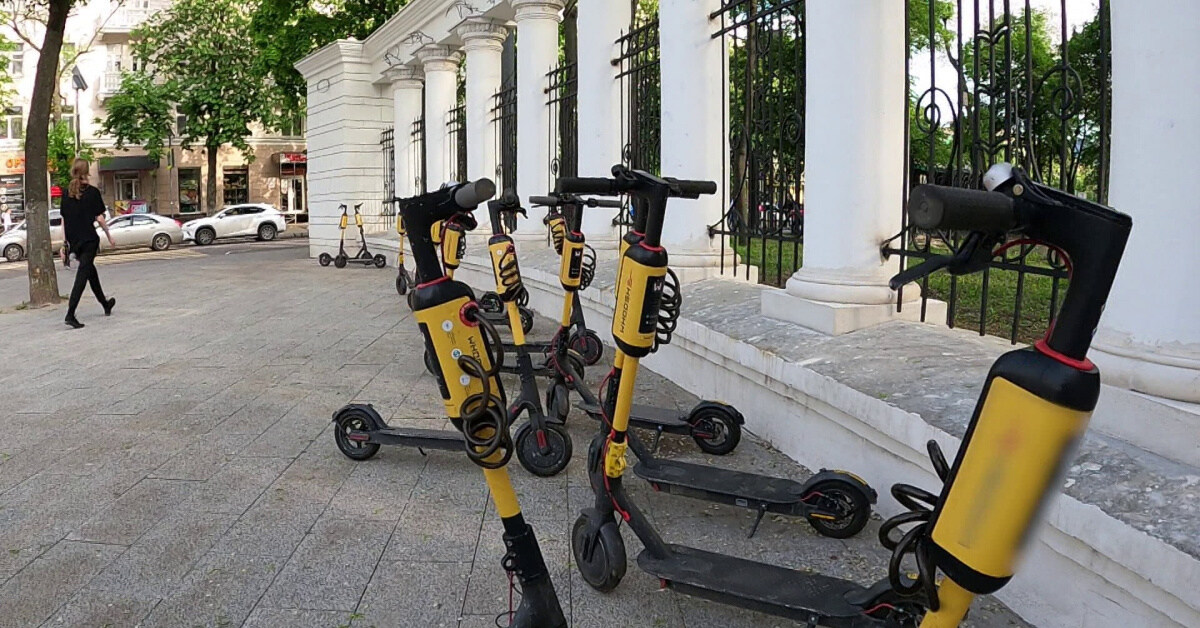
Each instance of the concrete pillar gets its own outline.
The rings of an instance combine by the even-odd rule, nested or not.
[[[564,4],[563,0],[511,0],[517,26],[517,192],[523,198],[548,193],[551,189],[549,171],[550,153],[549,110],[546,104],[547,75],[558,62],[559,23]],[[539,218],[531,217],[518,219],[516,236],[523,239],[545,238],[545,228]]]
[[[661,0],[659,7],[661,87],[661,152],[662,174],[676,178],[712,180],[718,183],[718,193],[695,200],[672,200],[663,234],[663,243],[669,252],[673,269],[685,283],[720,274],[721,242],[708,236],[707,226],[719,222],[727,206],[726,163],[729,154],[727,125],[725,118],[728,88],[724,72],[725,41],[711,36],[719,27],[719,21],[710,20],[708,15],[721,9],[722,0]],[[727,266],[732,265],[732,251],[726,246]]]
[[[468,178],[472,180],[485,177],[496,180],[498,161],[492,119],[493,96],[501,84],[503,42],[508,34],[508,28],[501,21],[473,16],[461,24],[454,30],[462,41],[466,57],[466,96],[467,154]],[[485,212],[479,212],[477,217],[481,223],[477,233],[488,234],[490,222]]]
[[[417,178],[420,166],[409,148],[409,138],[413,121],[422,116],[422,71],[418,68],[410,66],[394,66],[387,71],[386,75],[391,81],[393,108],[396,196],[402,198],[416,195],[424,191],[417,189]]]
[[[620,82],[616,78],[619,70],[611,61],[619,56],[619,47],[615,42],[629,28],[631,15],[630,3],[607,0],[579,0],[577,22],[584,27],[578,30],[577,98],[579,175],[587,177],[608,176],[610,167],[622,161],[621,126],[622,122]],[[583,230],[589,242],[600,253],[616,254],[617,230],[611,225],[617,211],[609,209],[592,208],[584,211]]]
[[[427,176],[426,184],[427,190],[435,190],[451,180],[453,173],[450,162],[453,151],[446,129],[447,115],[457,104],[457,72],[462,56],[458,51],[443,45],[427,45],[417,50],[416,55],[423,65],[425,77],[425,105],[424,109]]]
[[[1120,270],[1094,343],[1092,357],[1099,366],[1105,383],[1168,399],[1200,403],[1200,272],[1200,247],[1195,243],[1200,224],[1194,182],[1196,165],[1200,160],[1200,95],[1200,43],[1190,26],[1200,21],[1200,4],[1184,0],[1145,0],[1136,3],[1126,0],[1111,3],[1112,63],[1112,147],[1109,204],[1133,216],[1134,226]],[[1200,418],[1200,409],[1192,408],[1192,436]]]
[[[906,76],[904,19],[905,3],[876,0],[808,0],[806,40],[805,237],[802,267],[788,280],[786,291],[767,291],[762,296],[762,313],[826,333],[840,334],[883,322],[895,317],[895,293],[887,287],[889,279],[898,269],[898,261],[882,262],[880,243],[900,230],[905,151],[904,141]],[[917,298],[918,290],[913,288],[904,291],[906,298]],[[913,315],[918,308],[907,307],[903,315]]]

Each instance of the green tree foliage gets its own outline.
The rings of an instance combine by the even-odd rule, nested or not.
[[[179,132],[179,143],[185,149],[204,148],[208,162],[207,203],[210,212],[216,209],[217,150],[228,144],[253,159],[248,140],[255,122],[272,128],[280,123],[275,92],[259,59],[261,52],[247,35],[252,29],[250,7],[241,0],[179,0],[171,8],[159,13],[133,33],[134,53],[147,69],[123,80],[118,110],[110,105],[102,130],[121,143],[145,143],[157,153],[171,126],[171,105],[187,122]],[[147,98],[146,102],[135,102],[140,95]]]
[[[95,155],[93,147],[86,143],[81,143],[78,152],[76,151],[75,136],[75,131],[70,123],[64,120],[59,120],[52,123],[49,131],[47,147],[49,169],[51,176],[51,184],[64,188],[70,183],[70,169],[76,156],[91,161]]]
[[[306,88],[304,79],[294,67],[295,63],[322,46],[342,38],[365,39],[406,4],[408,0],[341,0],[337,2],[325,2],[314,0],[258,0],[252,15],[250,28],[244,32],[252,36],[260,71],[271,78],[277,90],[275,105],[282,112],[304,112]]]

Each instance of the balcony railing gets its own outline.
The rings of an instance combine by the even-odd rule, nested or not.
[[[106,98],[111,96],[119,91],[122,79],[122,72],[118,71],[107,71],[102,74],[100,82],[100,93],[101,97]]]
[[[160,2],[152,2],[147,6],[125,6],[118,9],[104,25],[102,30],[106,32],[119,33],[126,33],[132,31],[143,23],[150,17],[164,7]]]

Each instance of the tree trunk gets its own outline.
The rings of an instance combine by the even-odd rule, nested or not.
[[[206,152],[208,167],[207,186],[207,212],[210,216],[216,213],[217,209],[217,168],[218,146],[206,146]]]
[[[59,303],[60,299],[49,228],[48,133],[53,98],[57,91],[57,69],[67,19],[73,0],[49,0],[45,34],[37,66],[25,139],[26,167],[27,236],[29,291],[29,304],[36,307]]]

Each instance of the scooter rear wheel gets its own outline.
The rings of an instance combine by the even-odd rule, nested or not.
[[[548,413],[559,420],[565,422],[569,414],[570,408],[569,391],[564,385],[552,382],[546,393],[546,407]]]
[[[387,261],[385,256],[381,254],[376,254],[373,258],[373,263],[376,268],[382,268],[386,267]]]
[[[335,267],[340,269],[345,268],[348,262],[348,257],[343,254],[339,254],[333,259]]]
[[[408,288],[408,280],[404,272],[398,272],[395,282],[396,289],[399,295],[402,296],[406,295]]]
[[[699,448],[706,453],[714,455],[725,455],[731,453],[740,442],[741,434],[741,427],[736,419],[730,412],[718,407],[707,407],[694,412],[689,418],[691,436]]]
[[[332,263],[333,259],[328,253],[321,253],[318,258],[319,266],[326,267]]]
[[[431,354],[426,350],[424,353],[424,362],[426,370],[432,375],[436,377],[439,375],[438,367]]]
[[[538,439],[538,435],[531,422],[526,422],[517,429],[514,438],[518,460],[527,471],[539,477],[550,477],[558,474],[566,467],[572,457],[572,442],[570,436],[562,425],[551,423],[545,423],[543,433],[545,444],[544,451]]]
[[[828,512],[836,512],[840,515],[835,520],[809,516],[808,521],[818,533],[830,538],[843,539],[855,536],[864,528],[870,517],[871,511],[870,497],[859,487],[853,483],[836,479],[830,479],[819,482],[812,486],[810,494],[816,494],[814,500],[806,500],[807,504]]]
[[[587,329],[581,334],[572,334],[569,346],[583,357],[585,364],[589,366],[594,365],[603,357],[604,349],[600,336],[594,330]]]
[[[606,521],[598,525],[585,513],[580,515],[574,524],[572,532],[572,550],[576,565],[584,581],[593,588],[604,593],[610,592],[617,587],[625,575],[627,566],[626,550],[620,533],[615,523]]]
[[[335,441],[339,449],[344,455],[353,460],[362,461],[370,459],[379,451],[380,447],[379,443],[370,443],[358,442],[350,439],[349,432],[354,431],[369,431],[376,427],[370,417],[355,408],[343,411],[337,418],[334,433]]]

